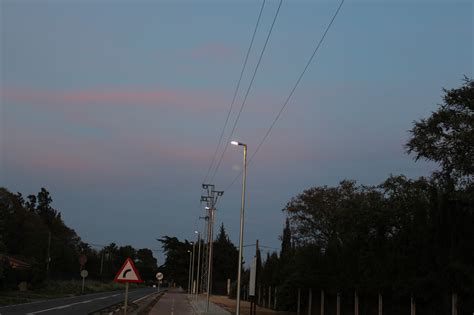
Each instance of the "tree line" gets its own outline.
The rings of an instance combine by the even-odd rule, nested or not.
[[[410,179],[402,175],[392,175],[380,184],[372,186],[361,185],[351,180],[343,180],[336,187],[320,186],[307,189],[290,200],[283,210],[288,217],[282,234],[281,252],[269,254],[262,266],[259,284],[264,287],[278,287],[277,308],[281,310],[296,310],[297,288],[325,290],[327,296],[334,301],[338,293],[347,309],[353,311],[354,292],[359,293],[361,314],[375,314],[378,293],[384,296],[384,314],[400,314],[409,312],[409,301],[412,296],[417,302],[417,311],[421,314],[451,314],[451,293],[458,294],[460,314],[472,313],[474,309],[474,184],[474,81],[467,79],[460,88],[444,90],[444,101],[429,118],[415,121],[406,148],[415,158],[436,162],[440,168],[430,176]],[[302,298],[306,304],[306,293]]]
[[[19,282],[28,282],[32,288],[41,287],[47,279],[62,280],[79,279],[81,268],[87,269],[91,278],[107,281],[111,281],[127,257],[133,258],[142,277],[147,280],[153,280],[158,269],[157,262],[151,250],[146,248],[136,249],[129,245],[119,247],[114,242],[99,249],[93,248],[91,244],[82,241],[75,231],[66,225],[62,219],[60,212],[52,207],[52,198],[49,192],[43,187],[36,195],[29,195],[25,199],[21,193],[12,193],[5,188],[0,187],[0,289],[15,289]],[[87,262],[81,266],[80,261],[81,256],[86,258]],[[21,262],[21,266],[15,266],[13,262]]]
[[[474,311],[474,176],[474,81],[466,78],[462,87],[444,91],[443,103],[428,118],[415,121],[405,148],[416,160],[423,159],[437,163],[440,167],[428,177],[410,179],[403,175],[392,175],[378,185],[362,185],[352,180],[343,180],[336,187],[318,186],[307,189],[291,199],[283,209],[287,217],[281,237],[281,251],[268,253],[263,260],[259,249],[257,253],[257,292],[267,299],[269,287],[276,288],[277,309],[296,311],[297,290],[302,288],[301,305],[307,305],[309,289],[325,291],[327,301],[335,302],[337,294],[342,299],[341,312],[351,314],[354,309],[354,295],[356,291],[360,301],[360,314],[376,314],[379,293],[383,297],[384,314],[409,314],[410,298],[416,300],[418,314],[449,314],[451,309],[451,296],[454,292],[459,298],[459,309],[461,314]],[[230,277],[235,292],[237,250],[227,237],[222,225],[219,235],[214,242],[214,263],[213,294],[223,293],[225,280]],[[187,288],[191,242],[181,242],[177,238],[165,236],[161,240],[167,256],[163,270],[178,284]],[[246,296],[249,279],[249,269],[244,269],[241,296]],[[334,314],[334,307],[326,310],[326,314]]]

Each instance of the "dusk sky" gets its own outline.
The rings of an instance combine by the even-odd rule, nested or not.
[[[154,239],[166,235],[192,240],[196,229],[202,230],[201,186],[217,145],[261,5],[260,1],[111,1],[104,0],[23,1],[0,0],[1,20],[0,186],[25,195],[36,194],[42,186],[49,190],[65,222],[87,242],[98,244],[114,243],[159,249],[161,245]],[[245,244],[255,243],[256,238],[264,245],[278,248],[285,217],[282,210],[291,197],[314,185],[335,185],[346,177],[368,185],[378,184],[391,174],[403,174],[412,178],[429,174],[436,166],[421,161],[416,162],[403,151],[413,121],[429,115],[441,101],[442,88],[460,87],[464,75],[472,78],[474,65],[474,6],[472,1],[376,1],[346,0],[318,53],[274,129],[248,169]],[[337,0],[284,0],[258,72],[233,137],[247,144],[252,155],[286,98],[339,4]],[[279,2],[267,0],[254,45],[224,139],[228,137]],[[223,222],[234,244],[238,245],[241,183],[240,179],[221,197],[216,216],[216,229]],[[224,190],[241,170],[242,149],[230,145],[213,182],[218,190]],[[156,253],[162,264],[163,255]]]

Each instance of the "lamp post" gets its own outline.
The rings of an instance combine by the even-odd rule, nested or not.
[[[195,254],[195,247],[196,243],[193,243],[192,257],[191,274],[191,289],[190,293],[193,294],[194,292],[194,268],[195,262],[194,264]]]
[[[239,249],[238,267],[237,288],[236,314],[236,315],[240,315],[240,299],[241,277],[242,264],[243,252],[242,254],[243,248],[243,243],[244,221],[245,197],[246,174],[247,162],[247,145],[233,140],[230,144],[238,146],[243,146],[244,151],[243,152],[243,169],[242,188],[241,201],[240,222],[240,226]]]
[[[205,207],[209,210],[209,234],[208,245],[209,249],[208,258],[208,272],[207,277],[208,275],[207,284],[207,304],[206,311],[209,312],[210,298],[211,293],[212,289],[212,273],[213,251],[213,235],[214,213],[214,208]]]
[[[191,270],[192,254],[193,253],[189,250],[186,251],[189,253],[189,268],[188,285],[188,294],[190,293],[191,283]]]
[[[197,264],[196,283],[196,292],[195,290],[196,297],[199,293],[199,284],[200,270],[200,266],[201,246],[200,235],[199,231],[195,231],[196,235],[197,234],[198,243],[198,247]]]

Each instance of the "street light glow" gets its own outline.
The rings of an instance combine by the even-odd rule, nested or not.
[[[232,141],[230,142],[232,145],[236,145],[236,146],[240,145],[240,143],[236,141]]]

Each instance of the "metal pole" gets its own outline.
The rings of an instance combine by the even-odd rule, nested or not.
[[[126,282],[125,292],[124,309],[124,313],[125,315],[127,314],[128,298],[128,294],[129,284],[130,283]]]
[[[189,268],[188,285],[188,294],[190,293],[191,285],[191,254],[192,254],[190,250],[188,250],[189,256]]]
[[[456,293],[453,293],[452,296],[452,315],[458,315],[457,305],[458,303],[458,298]]]
[[[208,242],[209,238],[209,211],[208,209],[206,215],[203,219],[205,220],[203,229],[205,237],[202,240],[203,245],[201,261],[201,290],[203,293],[206,292],[207,284],[206,286],[207,275],[207,271],[209,246]]]
[[[336,315],[340,315],[340,293],[337,293],[336,308]]]
[[[297,315],[300,315],[300,302],[301,290],[302,289],[298,288],[297,295]]]
[[[383,313],[383,301],[382,294],[379,293],[378,298],[378,315],[382,315]]]
[[[274,310],[276,310],[277,306],[277,294],[278,290],[276,286],[274,289]]]
[[[194,294],[194,267],[195,251],[195,243],[193,243],[192,259],[191,272],[191,294]]]
[[[237,291],[236,315],[240,315],[240,297],[241,277],[243,253],[243,244],[244,222],[245,196],[246,177],[247,159],[247,145],[241,144],[244,148],[243,161],[244,167],[243,171],[242,188],[241,202],[240,225],[239,251],[238,266]]]
[[[208,288],[207,297],[207,312],[209,312],[210,295],[211,293],[212,287],[211,289],[212,283],[211,284],[212,279],[212,275],[211,277],[212,272],[213,250],[213,234],[214,212],[214,203],[212,200],[212,206],[210,210],[210,217],[209,222],[210,226],[209,251],[208,272],[208,277],[207,290]]]
[[[320,315],[324,315],[325,308],[324,303],[325,294],[324,290],[321,290],[321,302],[320,307],[321,307],[320,311]]]
[[[198,256],[197,260],[198,260],[197,271],[197,275],[196,277],[197,281],[196,294],[196,298],[199,293],[200,271],[201,251],[201,247],[200,232],[198,232]]]
[[[257,264],[256,264],[255,275],[255,294],[253,298],[253,315],[256,315],[256,311],[257,295],[261,293],[257,292],[257,285],[259,281],[258,266]],[[257,262],[259,251],[259,241],[257,238],[256,243],[256,251],[255,255],[256,263],[257,263]]]
[[[308,306],[308,315],[311,315],[312,313],[312,290],[310,287],[309,291]]]

